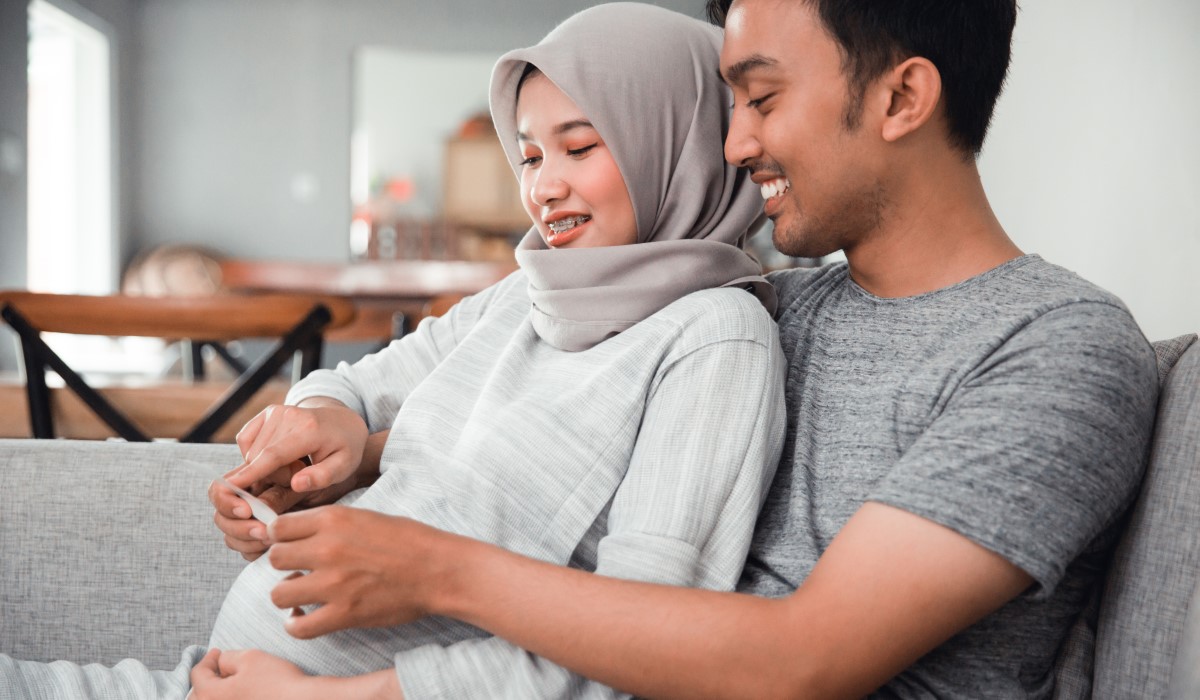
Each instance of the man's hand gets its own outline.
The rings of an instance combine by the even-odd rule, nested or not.
[[[310,573],[292,576],[276,585],[271,594],[273,603],[283,609],[319,603],[321,607],[308,614],[294,615],[285,622],[285,629],[296,638],[307,639],[345,628],[390,626],[405,623],[428,614],[430,597],[441,588],[445,570],[458,558],[450,554],[451,547],[469,547],[474,543],[408,519],[350,507],[330,506],[282,516],[270,528],[273,543],[269,555],[272,566],[280,570],[304,570]]]
[[[387,433],[369,437],[362,418],[339,402],[329,399],[310,399],[297,406],[270,406],[255,417],[238,433],[237,442],[246,462],[226,475],[228,480],[256,495],[279,514],[297,507],[308,507],[331,503],[358,487],[370,483],[378,475],[379,458]],[[265,526],[250,517],[249,507],[227,488],[214,483],[209,490],[209,499],[215,505],[214,522],[225,536],[226,545],[249,560],[257,559],[267,547]]]

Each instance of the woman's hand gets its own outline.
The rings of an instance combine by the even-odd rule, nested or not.
[[[340,629],[399,625],[430,614],[434,595],[446,590],[450,569],[462,562],[473,541],[446,533],[409,519],[351,507],[330,506],[282,516],[270,528],[273,543],[269,555],[273,568],[310,572],[292,576],[277,584],[270,594],[275,605],[283,609],[315,604],[321,606],[307,615],[295,609],[284,628],[296,638],[308,639]]]
[[[378,475],[379,458],[387,433],[369,439],[366,425],[360,416],[339,402],[329,399],[310,399],[297,406],[271,406],[261,412],[238,433],[237,442],[246,462],[226,475],[229,481],[255,494],[279,514],[298,506],[307,507],[331,503],[358,487],[370,483]],[[229,489],[215,483],[209,488],[209,498],[215,507],[214,522],[225,536],[226,544],[249,560],[257,558],[267,547],[265,526],[250,517],[249,507]]]
[[[187,700],[245,700],[286,698],[290,700],[326,700],[330,698],[359,698],[363,700],[404,700],[394,668],[364,675],[351,677],[310,677],[292,663],[258,650],[236,651],[223,651],[213,649],[193,668],[190,676],[192,688]]]
[[[291,700],[301,700],[308,697],[315,697],[312,679],[293,664],[262,651],[222,651],[212,648],[192,670],[190,675],[192,687],[188,700],[244,700],[284,698]]]

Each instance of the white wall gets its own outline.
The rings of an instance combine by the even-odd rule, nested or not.
[[[1194,0],[1094,0],[1084,3],[1067,0],[1025,0],[1018,20],[1008,86],[999,104],[979,167],[999,218],[1019,246],[1073,270],[1121,296],[1150,339],[1158,339],[1200,330],[1200,77],[1200,4]]]

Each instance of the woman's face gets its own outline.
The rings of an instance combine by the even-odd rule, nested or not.
[[[599,134],[575,103],[541,73],[533,73],[522,84],[517,103],[517,136],[521,154],[521,187],[523,204],[547,245],[552,248],[577,248],[621,245],[635,243],[637,239],[636,221],[631,200],[614,158]]]

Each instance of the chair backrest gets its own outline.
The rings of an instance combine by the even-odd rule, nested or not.
[[[350,323],[355,313],[351,303],[335,298],[294,295],[268,295],[189,297],[158,297],[58,295],[19,291],[0,293],[0,316],[16,331],[21,342],[32,436],[45,439],[55,435],[46,372],[57,372],[69,389],[121,437],[142,442],[156,436],[148,435],[61,359],[41,338],[42,332],[87,335],[154,337],[216,344],[246,338],[277,338],[273,348],[242,374],[179,440],[187,442],[206,442],[298,352],[298,377],[319,366],[325,330]]]

